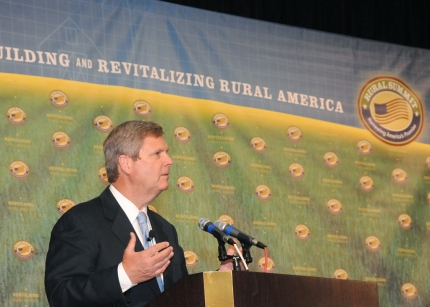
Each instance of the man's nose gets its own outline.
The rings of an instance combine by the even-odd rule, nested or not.
[[[167,165],[173,165],[174,163],[171,157],[167,154],[166,166]]]

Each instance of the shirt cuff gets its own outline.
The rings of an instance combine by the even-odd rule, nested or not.
[[[122,291],[123,293],[130,289],[131,288],[137,285],[138,284],[133,284],[130,280],[123,266],[122,261],[118,266],[117,270],[118,274],[118,277]]]

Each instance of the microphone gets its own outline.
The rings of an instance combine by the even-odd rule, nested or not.
[[[154,239],[155,235],[155,231],[151,229],[148,234],[147,242],[148,241],[152,241]]]
[[[252,237],[240,231],[227,223],[220,220],[215,221],[216,228],[217,227],[225,233],[232,236],[236,238],[241,242],[245,244],[248,244],[256,246],[263,249],[266,247],[263,243],[258,241]]]
[[[200,218],[199,223],[198,223],[201,229],[213,235],[214,237],[231,245],[235,245],[235,243],[233,239],[228,235],[227,235],[218,228],[208,219],[204,218]]]

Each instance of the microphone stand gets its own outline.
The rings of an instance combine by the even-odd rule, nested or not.
[[[240,265],[240,257],[235,255],[231,256],[230,257],[232,258],[233,262],[233,270],[236,271],[241,271],[242,269]]]
[[[242,270],[240,264],[240,257],[236,255],[227,255],[225,247],[225,242],[222,240],[218,239],[218,257],[219,261],[223,262],[227,260],[232,259],[233,263],[233,270],[236,271],[240,271]]]
[[[240,257],[237,255],[230,255],[232,256],[227,255],[225,247],[225,243],[222,239],[218,239],[218,258],[220,262],[223,262],[227,260],[232,259],[233,265],[233,270],[236,271],[241,271],[242,269],[240,265]],[[253,259],[250,252],[250,249],[252,245],[244,243],[241,243],[242,249],[242,255],[246,263],[247,264],[252,263]]]
[[[225,242],[223,240],[219,239],[218,240],[218,258],[221,262],[225,261],[229,259],[229,257],[226,252],[225,246]]]
[[[250,252],[251,245],[249,244],[241,243],[242,249],[242,255],[246,262],[248,264],[253,262],[253,259]]]

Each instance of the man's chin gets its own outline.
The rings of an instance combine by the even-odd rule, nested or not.
[[[167,183],[161,187],[160,190],[163,191],[167,190],[169,188],[169,184]]]

